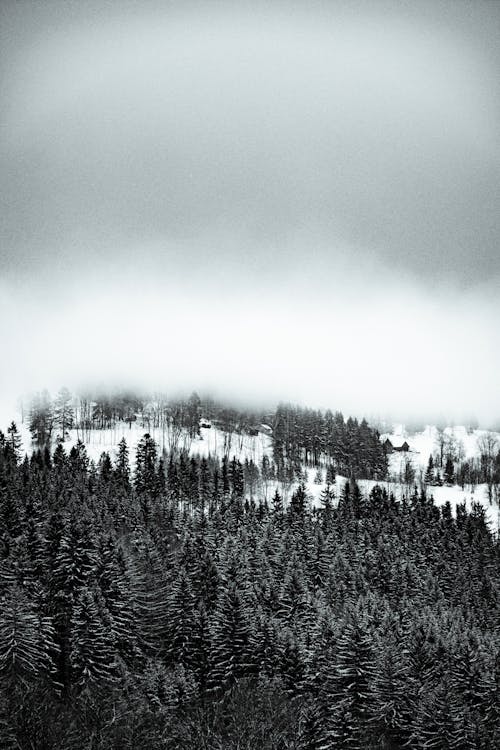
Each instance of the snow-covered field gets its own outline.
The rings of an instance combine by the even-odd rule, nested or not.
[[[367,493],[377,484],[384,487],[398,499],[412,492],[414,487],[409,487],[400,481],[407,459],[411,462],[415,470],[417,487],[423,479],[429,456],[439,451],[439,429],[433,425],[426,426],[424,430],[416,433],[406,431],[404,425],[396,424],[392,432],[381,435],[381,440],[390,439],[393,445],[400,446],[406,440],[411,448],[408,453],[395,452],[389,456],[389,477],[388,481],[358,480],[361,490]],[[457,505],[464,504],[469,511],[474,503],[480,503],[485,509],[490,528],[497,532],[500,527],[500,510],[498,499],[489,500],[487,484],[481,484],[463,489],[459,485],[449,486],[436,486],[428,487],[428,494],[433,496],[436,505],[441,506],[449,502],[454,513]],[[449,440],[453,440],[464,459],[478,457],[478,442],[488,431],[477,429],[469,432],[464,426],[444,427],[444,435]],[[323,480],[321,484],[315,482],[316,469],[308,469],[306,486],[313,505],[319,506],[321,494],[325,487],[325,470],[321,471]],[[335,484],[332,489],[338,498],[348,478],[337,475]],[[497,439],[500,450],[500,434],[494,433]]]
[[[381,434],[381,440],[390,439],[393,445],[400,446],[405,440],[409,445],[410,449],[408,453],[395,452],[389,456],[389,476],[395,480],[403,474],[406,460],[410,460],[415,470],[417,482],[422,481],[430,455],[436,455],[439,451],[440,432],[435,425],[429,425],[419,432],[411,432],[406,430],[403,424],[394,425],[393,432]],[[489,501],[487,485],[481,484],[463,489],[459,486],[432,486],[427,489],[438,506],[450,502],[453,510],[457,504],[465,503],[469,510],[472,503],[481,503],[484,507],[492,529],[498,530],[500,523],[500,514],[498,500]],[[481,429],[468,430],[465,426],[447,426],[442,431],[443,439],[452,443],[463,460],[478,457],[480,440],[488,434],[495,436],[498,441],[498,449],[500,449],[500,434]],[[397,497],[408,490],[399,481],[390,481],[385,483]]]
[[[399,446],[406,440],[410,447],[410,457],[415,467],[426,467],[429,456],[437,451],[439,431],[435,425],[426,426],[423,431],[414,433],[406,430],[404,425],[396,424],[391,433],[385,433],[381,435],[381,440],[390,439],[394,446]],[[463,452],[463,458],[470,458],[478,455],[478,441],[489,431],[481,429],[468,430],[463,426],[447,426],[443,430],[445,440],[453,441]],[[405,454],[397,453],[391,456],[392,462],[402,461]],[[499,440],[500,435],[494,432]],[[397,471],[397,463],[394,467]]]
[[[209,428],[200,428],[200,435],[191,439],[184,430],[178,442],[178,448],[187,450],[191,455],[210,456],[221,456],[226,453],[231,459],[234,455],[241,460],[248,459],[260,464],[264,454],[272,456],[272,439],[268,434],[261,432],[255,436],[232,433],[228,434],[213,426]],[[110,429],[94,430],[84,433],[80,430],[72,429],[63,445],[68,452],[80,439],[85,445],[88,457],[97,462],[103,452],[107,452],[113,459],[116,455],[119,443],[124,437],[127,443],[132,461],[139,441],[147,432],[154,439],[161,451],[169,449],[172,439],[168,430],[151,426],[138,420],[130,424],[120,423]],[[29,454],[32,449],[32,441],[27,422],[22,420],[21,415],[15,414],[15,421],[22,440],[23,451]],[[1,428],[5,433],[10,422],[4,420]]]
[[[463,490],[460,486],[433,486],[428,488],[428,495],[432,495],[436,505],[441,506],[449,502],[454,513],[457,505],[465,503],[467,510],[471,509],[473,503],[480,503],[485,509],[490,528],[496,532],[500,529],[500,510],[498,502],[494,500],[490,503],[486,484],[475,485],[472,490],[467,489]],[[413,488],[406,486],[400,482],[390,481],[359,480],[358,484],[364,493],[369,493],[374,486],[378,485],[386,488],[388,492],[392,493],[396,499],[401,499],[403,495],[411,494]],[[313,506],[319,506],[321,492],[326,487],[324,483],[320,485],[314,482],[314,470],[310,470],[308,482],[306,484]],[[348,478],[337,475],[335,484],[332,488],[338,498]]]
[[[404,425],[397,424],[392,432],[381,435],[382,440],[389,438],[396,447],[406,440],[411,448],[408,453],[394,453],[389,456],[389,477],[388,481],[360,480],[359,484],[363,491],[369,492],[375,484],[382,485],[398,499],[413,490],[399,481],[408,459],[415,469],[417,485],[421,481],[430,455],[438,452],[439,432],[437,426],[429,425],[423,431],[414,433],[406,431]],[[254,436],[233,434],[229,435],[213,426],[207,429],[202,428],[198,437],[191,439],[184,432],[179,441],[179,446],[188,450],[190,454],[203,456],[228,454],[231,459],[234,455],[241,460],[249,459],[259,464],[265,454],[272,458],[272,438],[263,431]],[[147,431],[154,439],[161,450],[170,448],[168,430],[150,427],[138,420],[130,425],[122,423],[111,429],[95,430],[84,436],[81,431],[71,430],[69,436],[64,445],[67,451],[81,438],[85,444],[89,457],[96,462],[104,451],[109,453],[112,458],[116,455],[118,444],[123,437],[127,440],[132,462],[138,442]],[[498,501],[494,499],[490,503],[486,484],[463,488],[456,486],[430,486],[428,492],[432,494],[437,505],[442,505],[449,501],[453,509],[463,502],[469,510],[472,504],[479,502],[484,506],[491,528],[498,531],[500,523],[500,513]],[[444,428],[445,438],[454,440],[463,459],[478,456],[478,441],[487,431],[478,429],[471,431],[462,426]],[[309,467],[305,484],[312,504],[317,507],[320,503],[320,496],[325,487],[325,469],[321,470],[321,484],[316,481],[316,470]],[[22,438],[24,450],[29,453],[32,449],[31,436],[25,419],[24,423],[21,414],[17,412],[14,417]],[[295,486],[284,488],[276,482],[269,481],[261,489],[269,502],[276,488],[284,494],[285,500],[289,498]],[[338,499],[347,478],[338,475],[332,489]],[[2,420],[1,428],[5,432],[11,420]],[[496,434],[500,447],[500,435]]]

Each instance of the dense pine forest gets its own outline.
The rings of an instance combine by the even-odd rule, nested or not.
[[[282,411],[275,423],[275,455],[257,464],[230,456],[199,458],[179,449],[165,452],[145,433],[132,457],[123,438],[114,457],[104,452],[97,464],[90,460],[81,440],[69,450],[61,439],[53,450],[48,442],[23,457],[15,424],[0,439],[0,747],[44,750],[229,749],[318,750],[387,748],[491,749],[499,746],[500,561],[498,540],[489,529],[482,506],[437,508],[427,491],[415,489],[399,502],[378,485],[365,497],[355,478],[385,473],[369,426],[324,416],[320,449],[305,428],[313,421],[307,412],[291,417]],[[312,507],[303,484],[287,500],[272,481],[283,468],[313,461],[331,444],[333,462],[350,468],[350,480],[337,498],[328,483],[321,495],[321,508]],[[334,430],[344,435],[356,433],[365,453],[335,454]],[[261,488],[267,481],[273,489],[268,498]],[[192,428],[198,429],[198,413],[192,413]]]
[[[500,0],[215,0],[0,0],[0,750],[500,750],[500,210]]]

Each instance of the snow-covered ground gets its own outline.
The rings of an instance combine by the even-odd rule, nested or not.
[[[429,425],[419,432],[406,431],[404,424],[394,425],[393,432],[381,434],[381,440],[390,439],[393,445],[400,446],[405,440],[409,445],[410,449],[408,453],[395,452],[389,456],[389,475],[394,481],[385,483],[397,497],[409,489],[396,480],[404,474],[405,462],[410,460],[415,470],[417,482],[422,481],[430,455],[439,454],[440,430],[434,425]],[[500,525],[500,511],[497,499],[490,502],[486,483],[463,489],[459,486],[433,486],[428,488],[428,493],[433,495],[436,505],[443,505],[449,501],[453,509],[459,504],[465,503],[469,510],[472,503],[479,502],[484,506],[491,528],[497,531]],[[454,445],[458,455],[463,459],[478,458],[480,441],[488,434],[496,437],[500,450],[500,434],[482,429],[470,430],[461,425],[445,427],[442,431],[443,439]]]
[[[412,492],[414,487],[409,487],[399,480],[404,473],[405,463],[408,459],[414,467],[417,487],[423,479],[430,455],[439,453],[439,429],[434,425],[429,425],[419,432],[406,431],[404,424],[396,424],[391,432],[381,435],[381,440],[390,439],[393,445],[400,446],[405,441],[410,445],[409,453],[395,452],[389,456],[389,477],[388,481],[359,480],[358,484],[363,491],[368,493],[377,484],[384,487],[398,499]],[[449,486],[436,486],[428,487],[428,494],[433,496],[436,505],[441,506],[449,502],[454,513],[457,505],[464,504],[469,511],[473,503],[480,503],[485,509],[490,528],[496,532],[500,529],[500,509],[497,498],[490,501],[486,483],[462,489],[459,485]],[[468,430],[463,426],[447,426],[443,431],[446,439],[453,442],[463,459],[477,457],[479,452],[478,441],[489,432],[481,429]],[[325,470],[321,471],[323,480],[321,484],[315,482],[316,469],[308,469],[307,491],[314,506],[319,506],[321,493],[325,487]],[[348,478],[337,475],[335,485],[331,487],[338,499]],[[496,436],[500,450],[500,434],[493,433]]]
[[[226,453],[231,459],[234,455],[241,460],[248,459],[260,464],[264,454],[272,456],[272,439],[268,434],[261,432],[254,436],[232,433],[228,434],[213,426],[209,428],[200,428],[200,435],[191,439],[184,430],[178,441],[178,448],[187,450],[191,455],[210,456],[221,456]],[[70,430],[64,446],[67,453],[80,439],[85,444],[88,457],[97,462],[103,452],[107,452],[113,459],[116,455],[119,442],[125,437],[132,462],[138,442],[148,432],[154,440],[161,451],[169,449],[172,439],[168,429],[156,428],[142,423],[140,419],[129,425],[122,422],[110,429],[94,430],[83,433],[75,429]],[[17,414],[15,420],[21,436],[23,451],[29,454],[32,449],[32,442],[27,423]],[[2,424],[2,431],[6,432],[9,422]]]
[[[433,486],[428,488],[428,496],[432,495],[437,506],[441,506],[449,502],[454,513],[457,505],[465,503],[467,510],[471,509],[473,503],[480,503],[485,509],[487,518],[491,529],[497,533],[500,528],[500,510],[498,502],[494,500],[490,503],[486,484],[480,484],[471,489],[462,490],[461,486]],[[369,493],[375,485],[383,486],[399,500],[405,495],[407,496],[412,493],[414,487],[409,487],[399,482],[391,481],[359,480],[358,484],[363,492]],[[321,505],[320,499],[321,493],[325,487],[324,482],[320,485],[314,482],[315,470],[310,470],[308,482],[306,484],[313,505],[317,507]],[[335,484],[332,488],[338,499],[348,478],[337,475]]]
[[[427,425],[423,431],[414,433],[406,430],[403,424],[394,425],[393,432],[380,435],[383,442],[388,437],[395,446],[401,445],[404,441],[408,442],[410,449],[409,457],[411,458],[415,468],[421,467],[426,468],[429,456],[438,451],[438,443],[439,429],[434,425]],[[463,451],[463,458],[478,456],[478,440],[489,432],[482,429],[467,430],[465,426],[448,426],[443,429],[444,439],[454,441],[457,447]],[[391,455],[391,460],[397,469],[397,461],[404,461],[404,454],[396,453]],[[499,439],[500,444],[500,437],[499,433],[494,433]]]
[[[439,451],[439,429],[431,424],[419,433],[406,432],[404,425],[395,425],[393,431],[382,435],[381,440],[389,438],[394,445],[399,446],[406,440],[411,448],[408,453],[394,453],[389,456],[389,477],[388,481],[359,480],[359,486],[368,493],[377,483],[385,487],[399,499],[412,490],[398,480],[404,471],[405,461],[410,460],[415,470],[417,484],[421,481],[430,455]],[[213,426],[200,429],[200,435],[192,440],[184,432],[179,441],[179,447],[183,447],[193,455],[234,455],[241,460],[250,459],[259,465],[265,453],[272,458],[272,438],[263,431],[254,436],[233,434],[229,435]],[[72,430],[64,445],[67,451],[81,438],[85,444],[89,457],[96,461],[105,450],[113,458],[116,454],[118,444],[124,436],[129,448],[132,462],[138,442],[147,431],[162,450],[170,447],[168,430],[150,427],[138,420],[130,425],[122,423],[111,429],[92,431],[84,437],[80,431]],[[450,502],[453,509],[463,502],[469,510],[472,503],[479,502],[484,506],[491,528],[498,531],[500,522],[499,503],[494,499],[490,502],[486,484],[463,488],[457,486],[433,486],[428,489],[438,506]],[[478,440],[487,433],[484,429],[469,431],[463,426],[445,427],[444,433],[447,439],[453,439],[463,458],[471,458],[478,455]],[[325,469],[321,470],[322,483],[315,482],[316,469],[308,468],[306,486],[313,505],[319,506],[321,493],[325,487]],[[24,450],[29,453],[32,449],[31,438],[26,421],[22,421],[22,416],[18,411],[14,417],[22,438]],[[276,482],[269,481],[261,489],[269,502],[277,487],[286,500],[290,498],[294,486],[284,488]],[[338,476],[332,489],[338,499],[346,481],[346,477]],[[3,420],[2,428],[5,432],[10,420]]]

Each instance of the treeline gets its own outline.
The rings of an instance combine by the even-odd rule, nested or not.
[[[396,748],[455,750],[489,750],[500,745],[499,720],[499,544],[488,528],[482,507],[458,507],[455,519],[448,504],[439,510],[428,496],[416,493],[399,503],[377,486],[367,498],[352,481],[337,499],[325,488],[321,509],[313,510],[301,485],[286,505],[277,491],[271,502],[255,501],[240,488],[245,466],[196,463],[196,482],[191,462],[181,470],[180,457],[164,462],[149,435],[140,440],[133,474],[125,440],[113,459],[105,453],[95,466],[80,442],[67,453],[61,443],[23,458],[15,425],[0,442],[0,748],[51,750],[136,750],[219,750],[231,748],[317,750]]]
[[[357,478],[384,479],[387,474],[387,461],[377,430],[371,428],[365,420],[345,419],[341,413],[323,412],[282,404],[272,413],[256,413],[230,407],[207,398],[203,400],[194,392],[188,399],[170,399],[162,395],[147,398],[125,393],[103,395],[98,393],[75,396],[63,387],[53,401],[47,391],[36,394],[29,403],[28,410],[29,425],[34,445],[42,448],[57,440],[65,441],[70,429],[76,429],[77,437],[89,442],[93,431],[114,428],[117,424],[125,422],[129,424],[139,421],[140,426],[147,431],[161,430],[164,437],[163,441],[170,453],[189,449],[192,440],[200,434],[200,423],[204,421],[219,428],[226,436],[222,450],[229,457],[239,436],[256,435],[263,429],[272,434],[276,469],[279,481],[291,483],[301,478],[304,465],[312,467],[326,466],[333,483],[336,473]]]
[[[143,396],[130,392],[103,393],[99,392],[73,394],[66,388],[62,388],[53,399],[46,389],[33,395],[23,406],[34,444],[39,447],[44,447],[57,439],[64,441],[72,428],[85,443],[93,431],[112,429],[121,423],[131,424],[138,422],[147,432],[158,428],[168,433],[169,440],[177,449],[183,430],[191,439],[200,434],[200,421],[202,417],[225,431],[240,434],[256,434],[264,415],[231,407],[208,398],[201,399],[195,392],[185,398],[168,398],[163,394]]]
[[[383,480],[387,474],[387,460],[378,431],[370,427],[364,418],[361,422],[349,417],[346,421],[340,412],[333,413],[328,410],[324,414],[320,411],[285,405],[280,405],[275,412],[273,423],[274,459],[280,472],[283,465],[292,466],[299,472],[303,464],[316,467],[322,463],[332,466],[334,473],[352,477]]]

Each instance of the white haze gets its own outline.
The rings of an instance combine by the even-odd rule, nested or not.
[[[440,414],[456,420],[476,414],[485,424],[500,419],[499,363],[500,281],[500,103],[499,4],[431,1],[245,2],[74,1],[14,2],[0,2],[0,400],[10,402],[25,391],[92,385],[212,391],[221,396],[271,405],[280,399],[352,413],[422,419]]]
[[[492,288],[469,292],[448,285],[427,290],[397,273],[381,272],[367,255],[361,267],[339,264],[327,267],[311,260],[302,278],[286,272],[263,281],[249,271],[240,284],[227,284],[223,275],[213,274],[182,283],[173,273],[169,282],[166,272],[157,283],[149,271],[143,276],[115,269],[112,290],[109,286],[109,268],[100,277],[101,266],[73,281],[66,279],[51,288],[19,285],[1,288],[1,313],[4,365],[0,372],[0,390],[10,400],[24,392],[46,386],[53,391],[65,384],[72,388],[122,386],[173,391],[208,390],[221,397],[268,405],[282,399],[317,407],[339,409],[346,413],[391,415],[396,419],[445,415],[455,421],[475,413],[485,424],[499,418],[500,402],[496,376],[499,360],[497,302]]]

